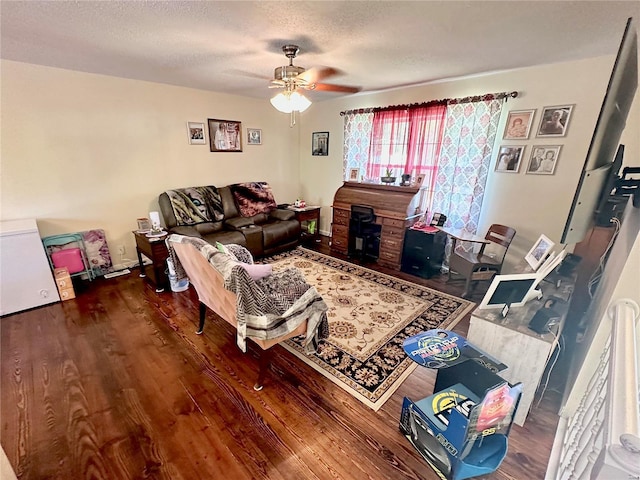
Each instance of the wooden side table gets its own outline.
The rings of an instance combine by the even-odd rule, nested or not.
[[[166,235],[159,237],[149,237],[144,233],[134,231],[136,246],[140,269],[140,277],[149,279],[155,286],[156,292],[161,293],[169,284],[169,280],[165,272],[166,266],[166,261],[169,255],[165,242]],[[143,262],[142,255],[146,256],[152,263],[150,270],[148,272],[148,276]]]
[[[316,242],[321,242],[319,231],[320,221],[320,214],[321,206],[309,206],[301,208],[290,206],[287,208],[295,213],[295,218],[300,222],[302,231],[301,236],[301,241],[312,240]]]

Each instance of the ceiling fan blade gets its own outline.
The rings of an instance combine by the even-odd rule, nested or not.
[[[325,84],[317,83],[313,90],[318,91],[329,91],[347,93],[356,93],[360,91],[362,87],[358,87],[339,85]]]
[[[234,75],[265,80],[272,80],[272,77],[267,76],[260,74],[239,69],[229,69],[224,72],[224,73],[228,73]]]
[[[316,83],[326,78],[339,74],[340,72],[336,69],[329,67],[313,67],[296,76],[296,78],[301,79],[309,83]]]

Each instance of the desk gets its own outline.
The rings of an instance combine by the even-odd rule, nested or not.
[[[301,241],[310,240],[317,242],[321,241],[319,232],[320,222],[320,214],[321,206],[308,206],[300,208],[298,207],[290,206],[286,208],[295,213],[295,218],[301,223]]]
[[[568,310],[569,302],[576,281],[572,278],[563,278],[558,288],[554,283],[543,281],[539,286],[543,293],[542,299],[529,301],[523,307],[512,307],[506,317],[502,318],[501,309],[477,309],[472,312],[467,338],[484,351],[508,365],[508,369],[500,375],[511,384],[522,382],[523,392],[514,422],[522,427],[533,403],[536,391],[543,377],[547,364],[555,349],[563,329]],[[551,296],[560,299],[552,309],[558,314],[558,323],[550,328],[550,333],[539,334],[528,328],[529,323],[535,314]]]
[[[483,237],[472,234],[460,229],[445,228],[439,227],[442,232],[443,232],[452,238],[452,243],[450,253],[453,254],[457,245],[457,241],[471,242],[476,243],[480,245],[485,245],[491,243]],[[490,278],[492,277],[494,272],[492,274]]]
[[[352,205],[363,205],[372,207],[376,216],[375,223],[381,225],[380,248],[377,263],[382,266],[395,270],[400,270],[405,230],[414,223],[420,217],[419,206],[421,187],[406,187],[350,182],[344,182],[343,186],[335,192],[332,208],[332,228],[331,249],[336,252],[347,255],[349,242],[349,224]]]
[[[483,237],[472,234],[460,229],[446,228],[439,227],[441,231],[442,231],[451,237],[453,241],[452,246],[452,252],[455,248],[457,240],[472,242],[482,244],[489,244],[490,242]]]

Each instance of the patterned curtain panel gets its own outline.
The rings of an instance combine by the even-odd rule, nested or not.
[[[502,106],[502,100],[486,100],[472,103],[449,104],[447,108],[447,117],[432,206],[432,211],[443,213],[448,216],[446,226],[472,234],[477,234],[478,222],[485,191],[486,180],[489,172],[492,151]]]
[[[359,171],[358,180],[365,175],[368,159],[373,118],[374,114],[370,113],[349,113],[344,115],[344,134],[343,157],[343,174],[344,180],[349,180],[349,172],[356,167]]]

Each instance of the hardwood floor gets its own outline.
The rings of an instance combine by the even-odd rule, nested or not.
[[[275,346],[271,371],[261,392],[252,390],[258,367],[257,354],[251,347],[246,355],[235,346],[235,333],[228,324],[209,313],[204,335],[197,336],[198,302],[194,291],[157,293],[134,272],[126,276],[83,283],[77,290],[76,299],[1,318],[1,443],[19,479],[251,479],[434,479],[438,478],[397,429],[403,396],[418,399],[431,394],[435,373],[418,367],[379,412],[373,412],[279,346]],[[484,479],[543,479],[557,423],[560,395],[548,390],[539,406],[534,407],[523,427],[513,426],[509,440],[509,453],[499,470]],[[402,274],[407,279],[456,295],[461,293],[462,283],[445,283],[444,277],[425,280]],[[468,317],[455,328],[464,335],[468,327]],[[326,244],[315,247],[328,254]]]

